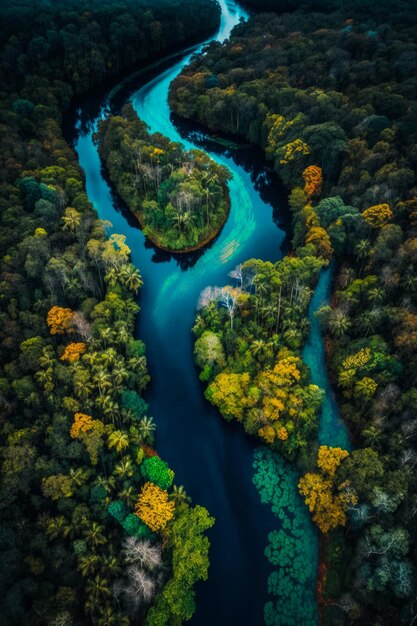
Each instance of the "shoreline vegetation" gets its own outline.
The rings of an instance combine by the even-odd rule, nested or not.
[[[218,165],[202,151],[196,150],[186,151],[180,144],[171,142],[159,133],[150,134],[129,103],[124,107],[120,116],[111,116],[100,123],[95,138],[98,143],[100,155],[115,189],[136,219],[147,238],[160,249],[175,254],[183,254],[199,250],[216,238],[227,220],[230,209],[230,200],[227,182],[231,176],[226,168]]]
[[[415,620],[413,593],[416,570],[415,468],[417,431],[415,420],[417,385],[415,376],[417,312],[415,265],[417,193],[415,147],[417,141],[416,18],[413,4],[355,3],[308,0],[291,2],[292,13],[257,15],[236,27],[227,43],[213,43],[185,69],[171,85],[170,104],[176,114],[206,126],[211,132],[236,134],[261,147],[290,191],[289,201],[293,212],[293,249],[314,246],[319,257],[335,259],[336,271],[331,302],[317,312],[326,337],[329,373],[335,384],[341,416],[351,430],[356,449],[350,452],[324,446],[299,459],[304,475],[298,484],[315,521],[327,541],[323,544],[325,580],[320,576],[321,624],[335,626],[350,623],[408,624]],[[272,423],[264,398],[272,395],[258,373],[264,369],[274,376],[277,354],[272,330],[279,305],[276,296],[285,259],[266,272],[265,264],[252,260],[236,268],[230,285],[201,294],[206,301],[196,317],[196,360],[208,385],[205,393],[227,419],[236,418],[249,430],[265,428],[272,445],[288,455],[294,437],[286,403]],[[279,9],[283,4],[260,0],[249,4]],[[268,299],[264,304],[257,291],[263,281]],[[250,277],[249,286],[242,290],[239,273]],[[225,377],[232,377],[235,392],[222,383]],[[282,330],[275,342],[286,345]],[[227,328],[234,309],[234,328]],[[281,618],[280,607],[270,623]],[[302,317],[295,329],[300,334]]]
[[[154,450],[155,426],[142,395],[149,381],[144,343],[134,335],[139,308],[135,300],[142,284],[139,270],[130,263],[130,252],[123,236],[106,234],[106,223],[99,220],[86,195],[83,177],[71,147],[63,140],[61,124],[74,99],[131,68],[177,48],[217,27],[221,13],[216,3],[210,1],[140,3],[124,0],[98,3],[88,0],[33,4],[20,0],[3,9],[0,31],[1,51],[1,92],[2,166],[0,179],[2,274],[0,349],[1,449],[1,612],[3,624],[60,625],[77,623],[128,624],[140,621],[150,626],[189,620],[195,609],[193,583],[207,577],[209,544],[206,532],[215,522],[203,507],[191,504],[183,486],[174,484],[174,473]]]

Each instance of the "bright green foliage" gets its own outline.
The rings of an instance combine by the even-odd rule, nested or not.
[[[151,482],[166,490],[171,486],[174,478],[174,473],[168,466],[168,464],[157,456],[152,456],[144,460],[141,465],[141,472],[145,481]]]
[[[180,620],[189,620],[195,609],[195,595],[192,588],[195,582],[207,579],[209,563],[208,552],[210,544],[208,538],[203,535],[214,523],[214,519],[210,517],[206,509],[197,505],[191,509],[187,504],[183,504],[177,508],[176,515],[170,526],[170,545],[173,551],[173,570],[172,575],[155,606],[149,611],[146,624],[150,626],[158,626],[167,623],[168,610]]]

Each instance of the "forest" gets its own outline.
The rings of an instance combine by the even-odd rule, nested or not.
[[[200,582],[210,579],[210,532],[225,520],[189,497],[182,473],[158,454],[158,418],[147,401],[152,384],[141,320],[150,305],[142,295],[148,287],[124,234],[115,232],[87,195],[87,179],[64,129],[83,97],[111,88],[132,73],[209,37],[209,43],[187,61],[169,87],[169,103],[175,119],[190,125],[195,135],[225,140],[224,159],[243,144],[262,150],[266,160],[264,178],[284,184],[291,216],[290,245],[277,261],[243,255],[244,244],[233,237],[236,175],[202,149],[189,149],[150,128],[137,114],[131,101],[102,119],[94,136],[105,182],[129,213],[149,244],[169,253],[199,252],[193,281],[205,285],[196,304],[189,360],[206,405],[216,408],[236,442],[242,428],[249,442],[255,489],[278,520],[265,541],[265,556],[271,567],[263,621],[269,626],[413,625],[416,621],[417,542],[417,375],[417,70],[417,16],[413,0],[388,3],[372,0],[244,0],[249,11],[226,37],[215,36],[230,18],[227,5],[211,0],[18,0],[3,4],[0,28],[0,245],[2,250],[0,299],[0,512],[0,621],[7,626],[129,625],[178,626],[193,617],[198,607]],[[349,446],[321,441],[320,426],[327,391],[318,385],[304,355],[312,329],[311,305],[324,271],[332,273],[331,294],[317,310],[328,375],[340,417],[348,432]],[[243,520],[250,497],[237,480],[230,506]],[[169,347],[174,359],[181,340],[177,327],[170,329]],[[238,569],[245,561],[231,551],[220,556]],[[172,276],[167,274],[161,292],[167,311],[173,304],[166,295]],[[215,444],[231,465],[235,457],[224,441]],[[232,534],[254,542],[246,527],[236,525]],[[223,598],[210,598],[219,611],[229,601],[226,587]],[[201,417],[191,408],[187,430]],[[215,489],[220,495],[227,487],[221,474]],[[249,590],[258,572],[248,567]],[[247,177],[257,192],[263,181]],[[178,289],[178,300],[186,303],[186,291]],[[228,271],[214,273],[217,262]]]
[[[229,199],[226,183],[230,176],[228,170],[217,165],[202,151],[186,152],[181,145],[172,142],[160,134],[150,134],[128,104],[123,116],[109,117],[100,124],[97,139],[102,160],[108,170],[110,179],[129,208],[137,218],[147,237],[160,248],[172,252],[189,252],[203,246],[216,236],[226,221],[229,211]]]
[[[415,358],[416,293],[413,251],[415,244],[417,114],[416,109],[416,16],[412,3],[381,5],[375,14],[365,5],[357,17],[349,4],[341,2],[335,11],[321,2],[305,2],[303,12],[259,15],[236,27],[226,44],[211,43],[208,51],[184,70],[171,86],[170,101],[175,113],[195,120],[217,132],[239,135],[263,148],[275,171],[288,187],[293,220],[293,256],[274,265],[248,261],[231,273],[231,285],[206,293],[196,320],[195,359],[207,384],[206,395],[228,419],[235,418],[285,454],[292,454],[296,440],[299,466],[304,474],[298,485],[321,532],[325,572],[321,598],[323,623],[409,624],[414,622],[415,556],[416,449]],[[302,409],[310,388],[296,389],[308,380],[296,360],[303,340],[306,302],[314,285],[314,264],[306,250],[313,246],[320,262],[336,262],[337,271],[331,303],[317,313],[327,338],[327,358],[341,413],[351,432],[353,452],[322,446],[316,451],[302,452],[314,426],[314,416]],[[292,276],[286,265],[305,262],[309,272],[304,276]],[[320,393],[316,390],[308,405],[312,410],[320,405]],[[296,430],[288,414],[295,407],[300,426]],[[279,2],[251,3],[278,9]],[[315,14],[313,8],[329,11]],[[227,322],[234,316],[234,328]]]
[[[122,235],[107,236],[107,224],[99,220],[86,195],[83,177],[73,152],[62,136],[61,123],[75,96],[162,53],[178,48],[216,27],[220,15],[214,2],[103,2],[73,0],[69,2],[15,2],[2,7],[1,33],[1,163],[1,376],[1,620],[3,624],[128,624],[146,618],[148,624],[166,624],[172,619],[188,619],[194,611],[193,582],[207,576],[209,543],[204,534],[214,521],[203,507],[191,505],[183,486],[174,484],[174,473],[154,450],[154,424],[142,395],[149,381],[145,345],[133,335],[139,307],[135,298],[142,285],[141,272],[130,263],[130,251]]]

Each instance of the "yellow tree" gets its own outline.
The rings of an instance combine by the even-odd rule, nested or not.
[[[250,381],[250,377],[248,373],[239,374],[231,373],[219,373],[206,390],[205,394],[208,400],[209,400],[218,407],[226,419],[230,419],[235,418],[240,421],[244,418],[244,410],[248,404],[248,400],[246,396],[248,387]]]
[[[316,248],[319,255],[326,259],[330,259],[332,255],[333,250],[329,236],[325,229],[319,226],[314,226],[306,233],[306,244],[313,244]]]
[[[362,216],[371,228],[380,228],[383,226],[392,218],[393,214],[388,204],[385,203],[372,206],[363,211]]]
[[[337,487],[334,483],[335,473],[341,462],[348,456],[348,452],[340,448],[333,448],[326,446],[320,446],[317,463],[320,472],[307,473],[300,479],[298,487],[301,495],[305,496],[305,501],[312,515],[312,519],[324,534],[337,526],[346,524],[346,512],[349,505],[357,503],[357,497],[349,488],[348,480]]]
[[[73,363],[79,360],[80,356],[86,351],[87,347],[85,343],[81,342],[77,343],[71,343],[66,346],[63,353],[60,358],[60,360],[70,362],[68,363]]]
[[[73,316],[73,312],[70,308],[66,308],[57,306],[53,306],[49,311],[47,315],[47,324],[52,335],[57,334],[64,334],[68,329]]]
[[[170,500],[167,491],[152,483],[146,482],[143,487],[136,503],[134,512],[151,530],[155,532],[164,528],[169,520],[173,517],[175,506],[174,502]]]
[[[74,420],[70,430],[70,436],[74,439],[78,439],[83,442],[86,447],[92,465],[96,465],[98,461],[98,455],[103,443],[103,436],[105,432],[105,425],[99,420],[94,420],[91,416],[81,413],[76,413],[74,416]]]

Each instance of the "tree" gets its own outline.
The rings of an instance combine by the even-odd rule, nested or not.
[[[42,479],[42,492],[46,498],[48,497],[54,500],[59,500],[62,498],[70,498],[73,494],[73,484],[69,476],[61,474],[52,475]]]
[[[169,501],[167,492],[156,485],[147,481],[142,488],[136,504],[134,513],[138,517],[153,531],[158,531],[163,529],[166,525],[168,521],[173,518],[175,505],[173,501]]]
[[[60,360],[70,362],[68,363],[73,363],[79,360],[81,355],[86,351],[87,347],[85,343],[80,342],[76,343],[71,343],[66,346],[63,353],[60,358]]]
[[[53,306],[49,311],[47,317],[47,324],[49,328],[52,335],[59,334],[63,334],[69,329],[73,314],[72,309],[57,306]]]
[[[239,303],[239,299],[242,293],[240,289],[229,287],[231,286],[226,286],[221,289],[219,295],[219,300],[220,304],[226,308],[229,315],[230,321],[230,327],[233,331],[233,323],[235,315],[236,309]]]
[[[336,471],[343,460],[348,456],[348,452],[339,448],[331,448],[327,446],[319,446],[317,465],[320,471],[319,473],[307,473],[300,479],[298,487],[301,494],[305,497],[305,501],[312,515],[313,520],[324,534],[328,533],[332,528],[346,524],[346,511],[349,505],[357,503],[357,497],[349,488],[349,482],[346,481],[335,488],[334,479]]]
[[[109,449],[115,448],[117,453],[123,453],[124,449],[125,451],[129,445],[129,439],[128,434],[120,430],[114,430],[109,436],[108,441],[108,445]]]
[[[309,197],[317,195],[320,195],[322,187],[323,181],[322,169],[317,166],[313,165],[306,168],[303,173],[303,177],[305,182],[304,191]]]
[[[157,456],[153,456],[145,459],[141,465],[141,471],[143,478],[147,481],[159,486],[162,489],[167,490],[172,484],[174,477],[174,473],[168,466],[168,464]]]
[[[388,204],[379,204],[370,207],[363,211],[362,216],[371,228],[381,228],[392,218],[393,214]]]

